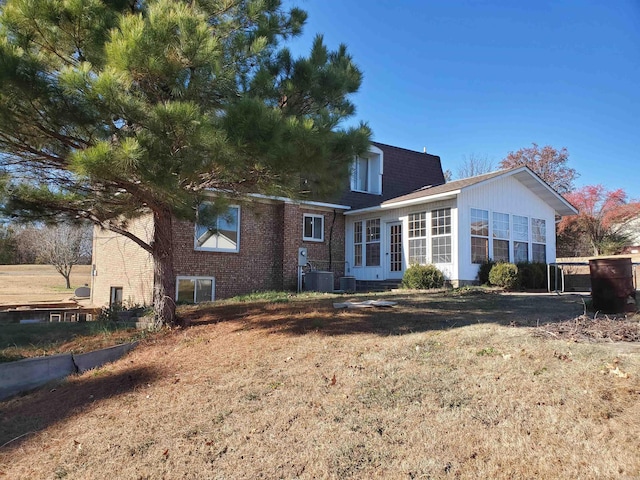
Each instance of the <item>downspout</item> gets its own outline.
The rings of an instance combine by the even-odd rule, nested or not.
[[[329,259],[329,270],[333,272],[332,265],[332,243],[333,231],[337,214],[336,210],[334,208],[333,213],[333,217],[331,225],[329,232],[329,239],[328,243],[329,253],[328,257]]]

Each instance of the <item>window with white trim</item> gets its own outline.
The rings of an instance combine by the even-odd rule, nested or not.
[[[535,262],[546,263],[546,221],[542,219],[531,218],[532,248],[532,261]]]
[[[195,230],[195,249],[204,251],[239,252],[239,240],[240,206],[229,206],[224,213],[212,214],[208,211],[209,205],[205,203],[198,208],[198,218]]]
[[[366,250],[365,254],[366,266],[380,266],[380,244],[381,238],[380,219],[366,220],[366,229],[365,244]]]
[[[362,256],[363,248],[363,221],[359,221],[354,223],[354,266],[363,266],[363,254]]]
[[[514,261],[515,263],[528,262],[529,257],[528,252],[528,241],[529,243],[528,227],[529,219],[525,216],[512,215],[513,227],[513,239]]]
[[[452,260],[451,223],[451,208],[443,208],[431,211],[431,216],[432,254],[432,263],[450,263]]]
[[[324,241],[324,215],[304,214],[303,219],[303,240],[308,241],[313,241],[320,242]]]
[[[510,231],[509,224],[509,215],[497,212],[493,212],[493,255],[492,259],[497,262],[510,262],[509,247],[509,236]]]
[[[409,214],[408,219],[409,257],[409,264],[419,264],[423,265],[427,263],[427,237],[426,216],[426,212],[419,212],[417,213]]]
[[[487,262],[489,258],[489,214],[488,210],[475,209],[471,208],[471,222],[470,226],[471,240],[471,251],[472,263],[477,264]]]
[[[382,194],[382,158],[381,154],[370,152],[362,156],[356,156],[352,165],[351,174],[351,191],[375,194]]]
[[[176,299],[178,303],[194,303],[209,302],[214,300],[215,279],[212,277],[202,277],[178,276],[176,280]]]

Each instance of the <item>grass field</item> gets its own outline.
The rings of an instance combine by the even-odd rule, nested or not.
[[[377,297],[399,302],[391,309],[338,311],[332,308],[333,297],[283,298],[274,302],[229,302],[203,307],[184,307],[180,312],[193,325],[150,339],[120,361],[18,399],[0,402],[0,478],[143,479],[167,478],[208,479],[419,478],[576,478],[587,479],[640,478],[640,356],[635,349],[619,349],[617,344],[581,343],[537,335],[546,323],[572,319],[583,313],[583,302],[576,296],[506,295],[473,292],[422,294],[395,293]]]
[[[10,304],[40,301],[55,301],[67,299],[73,295],[75,289],[91,282],[90,271],[91,265],[77,265],[73,267],[71,275],[71,289],[67,290],[64,278],[50,265],[0,265],[0,304]]]

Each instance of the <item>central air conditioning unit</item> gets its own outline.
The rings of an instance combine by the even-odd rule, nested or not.
[[[334,276],[333,272],[327,271],[310,271],[304,275],[304,291],[331,292],[333,292],[334,288]]]

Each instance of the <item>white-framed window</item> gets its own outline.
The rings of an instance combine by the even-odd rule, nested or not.
[[[365,242],[366,252],[365,254],[366,266],[380,266],[380,253],[381,249],[380,246],[381,236],[380,219],[366,220]]]
[[[509,247],[510,230],[509,223],[510,219],[508,214],[493,212],[493,223],[492,227],[493,233],[493,260],[497,262],[510,262]]]
[[[231,252],[239,252],[240,229],[240,206],[229,206],[225,212],[216,215],[212,215],[207,211],[208,205],[203,203],[198,209],[198,218],[195,230],[195,250],[208,251]]]
[[[408,256],[409,264],[419,264],[423,265],[427,263],[427,229],[426,212],[416,212],[418,213],[409,214],[408,219],[409,257]]]
[[[324,215],[304,214],[303,219],[303,240],[308,241],[313,241],[320,242],[324,241]]]
[[[528,225],[530,220],[525,216],[512,215],[513,227],[513,249],[514,261],[515,263],[528,262],[529,258],[528,252],[529,234]]]
[[[489,257],[489,214],[488,210],[484,210],[472,208],[471,211],[471,222],[470,226],[471,242],[471,251],[472,263],[479,264],[488,261]]]
[[[531,218],[532,248],[532,261],[535,262],[546,263],[546,221],[542,219]]]
[[[451,223],[451,208],[434,209],[431,213],[432,256],[432,263],[450,263],[452,260]]]
[[[369,152],[361,156],[356,156],[353,162],[351,170],[351,190],[357,192],[376,194],[382,194],[382,186],[383,158],[382,151],[374,147]]]
[[[363,265],[363,221],[359,221],[354,223],[354,266],[358,267]]]
[[[182,276],[178,276],[176,279],[176,301],[179,303],[197,303],[213,301],[215,298],[215,281],[214,277]]]

